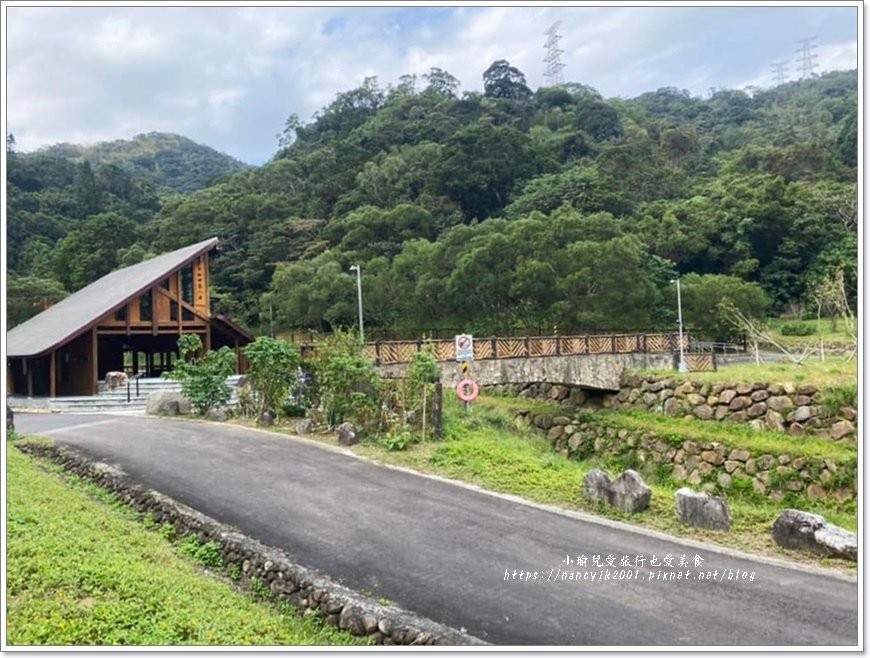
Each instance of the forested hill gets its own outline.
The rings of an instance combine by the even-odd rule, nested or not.
[[[753,93],[721,89],[702,99],[670,87],[629,99],[607,99],[581,83],[530,91],[521,72],[500,60],[483,73],[484,93],[459,93],[459,81],[440,68],[382,89],[374,78],[339,95],[308,124],[291,115],[272,161],[191,194],[162,201],[154,214],[135,219],[121,207],[110,211],[137,224],[119,234],[103,206],[94,206],[47,234],[36,209],[18,215],[22,259],[9,265],[19,276],[46,262],[38,276],[73,289],[98,272],[84,268],[76,281],[57,277],[99,243],[107,261],[124,262],[217,235],[223,244],[211,279],[221,308],[255,328],[274,310],[276,328],[350,326],[356,322],[356,288],[349,265],[362,266],[366,325],[419,335],[444,326],[476,332],[629,330],[674,327],[674,277],[682,275],[687,321],[701,327],[724,295],[755,316],[807,305],[817,284],[842,269],[854,296],[857,262],[857,72],[838,72]],[[54,210],[64,205],[63,197],[42,200]],[[702,329],[711,335],[724,330],[708,323]],[[89,187],[76,182],[79,203]]]
[[[187,194],[203,188],[224,176],[249,169],[249,165],[205,145],[197,143],[180,135],[158,132],[151,132],[146,134],[139,134],[132,139],[98,143],[91,146],[82,146],[70,144],[59,144],[40,150],[40,154],[64,158],[77,163],[87,160],[93,165],[110,164],[118,165],[133,176],[148,181],[158,193],[178,193]]]

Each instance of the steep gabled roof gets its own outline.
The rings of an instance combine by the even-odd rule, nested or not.
[[[110,273],[7,332],[7,357],[32,357],[42,355],[71,340],[90,328],[103,317],[121,307],[165,278],[171,273],[216,247],[219,242],[215,237]]]

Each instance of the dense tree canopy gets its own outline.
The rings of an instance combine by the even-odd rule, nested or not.
[[[178,142],[179,154],[145,139],[121,161],[98,150],[63,145],[35,154],[19,154],[8,136],[8,271],[19,305],[30,309],[84,285],[109,269],[216,235],[222,241],[211,281],[218,306],[254,328],[262,324],[271,305],[277,329],[334,327],[356,323],[355,281],[348,266],[361,265],[367,327],[413,335],[445,327],[481,332],[675,329],[672,279],[682,274],[691,308],[688,325],[712,337],[727,333],[704,308],[727,296],[738,297],[748,313],[782,312],[807,305],[813,284],[842,268],[854,301],[857,290],[857,72],[832,73],[755,92],[718,89],[703,98],[668,87],[630,99],[605,99],[593,88],[577,82],[531,91],[524,74],[506,60],[497,60],[482,73],[483,93],[460,92],[460,81],[437,67],[420,77],[408,75],[384,89],[374,76],[339,94],[307,123],[291,114],[270,163],[219,178],[206,188],[183,195],[166,193],[190,160],[190,144]]]

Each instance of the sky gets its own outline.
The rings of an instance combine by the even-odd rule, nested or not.
[[[26,6],[4,1],[6,131],[14,134],[18,151],[29,151],[60,142],[91,144],[153,131],[176,132],[251,164],[261,164],[273,157],[286,118],[295,112],[305,124],[341,92],[358,87],[367,76],[376,76],[382,89],[397,83],[401,75],[413,73],[424,87],[422,76],[432,67],[444,69],[460,80],[462,91],[482,91],[482,74],[494,60],[505,59],[523,72],[531,89],[546,85],[545,31],[557,21],[564,80],[590,85],[606,97],[632,97],[664,87],[676,87],[704,97],[713,88],[767,88],[774,85],[773,63],[785,61],[788,81],[802,76],[798,40],[813,38],[815,73],[858,67],[858,2],[849,6],[821,5],[664,6],[636,3],[632,6],[522,6],[473,4],[438,6],[156,6]]]

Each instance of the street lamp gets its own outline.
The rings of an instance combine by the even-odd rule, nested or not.
[[[361,342],[364,343],[363,322],[363,307],[361,281],[361,270],[359,265],[352,265],[349,269],[356,272],[357,278],[358,300],[359,329]]]
[[[680,279],[671,280],[671,283],[676,283],[677,289],[678,316],[679,336],[679,347],[680,355],[678,369],[679,372],[684,373],[688,371],[688,368],[685,360],[683,340],[683,325],[681,301]]]

